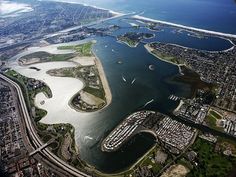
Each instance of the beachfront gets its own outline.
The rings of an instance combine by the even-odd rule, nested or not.
[[[175,27],[180,28],[181,28],[194,31],[208,34],[212,34],[213,35],[225,37],[232,38],[236,39],[236,35],[234,34],[225,33],[214,31],[202,29],[188,26],[179,24],[177,24],[169,22],[158,20],[153,19],[144,17],[143,16],[135,15],[134,14],[133,18],[139,20],[141,20],[149,22],[158,23],[166,25]]]

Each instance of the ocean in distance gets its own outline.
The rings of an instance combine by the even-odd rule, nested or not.
[[[94,38],[98,41],[94,46],[93,50],[101,61],[103,66],[112,92],[113,100],[111,104],[105,109],[88,115],[78,116],[78,123],[73,126],[78,130],[75,136],[77,142],[79,146],[80,156],[82,159],[99,170],[106,173],[113,173],[121,171],[128,168],[136,162],[154,143],[152,136],[145,134],[138,135],[117,151],[113,153],[106,153],[101,151],[101,141],[126,117],[130,114],[140,109],[148,100],[154,99],[154,102],[147,108],[164,113],[170,113],[178,104],[167,99],[172,94],[182,97],[189,97],[191,93],[190,85],[181,83],[170,82],[171,78],[180,74],[177,67],[159,60],[149,54],[141,44],[136,48],[130,48],[123,44],[117,42],[115,38],[107,36],[102,38],[100,37]],[[224,2],[219,0],[187,0],[177,0],[173,1],[159,0],[150,0],[148,1],[134,0],[73,0],[70,2],[86,3],[86,4],[100,7],[124,13],[134,12],[146,17],[210,30],[236,34],[236,3],[232,0],[224,0]],[[168,28],[165,32],[160,32],[156,39],[162,42],[168,42],[204,50],[223,50],[228,48],[228,42],[218,38],[198,39],[187,36],[185,33],[174,36]],[[134,85],[128,84],[122,80],[122,75],[126,78],[129,84],[135,77],[136,81]],[[108,21],[115,24],[120,23],[120,26],[129,24],[124,21],[115,21]],[[148,70],[148,65],[154,65],[156,69],[153,71]],[[124,33],[128,29],[121,29],[115,33]],[[121,65],[117,64],[120,59],[123,63]],[[140,32],[147,30],[140,28]]]
[[[173,1],[163,0],[150,0],[146,1],[138,0],[69,0],[65,2],[74,2],[86,4],[108,9],[124,13],[129,13],[134,12],[146,17],[158,20],[161,20],[184,25],[220,32],[236,34],[236,0],[177,0]],[[63,0],[56,0],[59,1],[65,1]]]

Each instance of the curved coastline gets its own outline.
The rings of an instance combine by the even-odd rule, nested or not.
[[[204,33],[209,34],[220,36],[229,37],[227,38],[232,38],[236,39],[236,35],[234,34],[220,32],[208,30],[203,29],[189,26],[173,23],[165,21],[157,20],[141,16],[137,15],[134,15],[133,18],[135,19],[142,20],[150,22],[158,23],[170,26],[178,27],[179,28],[186,29],[190,30]]]
[[[106,107],[111,103],[112,99],[111,91],[109,85],[108,80],[107,82],[107,78],[103,69],[101,62],[97,56],[95,54],[98,63],[100,63],[101,68],[100,68],[104,75],[104,80],[105,78],[103,85],[107,101],[107,103],[102,109],[98,109],[100,110],[104,109]],[[144,158],[142,157],[136,162],[135,163],[131,168],[134,166],[135,166],[135,164],[139,163],[140,159]],[[179,68],[180,69],[179,65],[171,62],[168,63],[170,63],[178,66]],[[108,91],[109,93],[106,92],[105,86],[105,84],[108,89]],[[234,47],[234,46],[229,49],[226,50],[229,50]],[[109,96],[106,95],[110,95],[110,98],[108,99]],[[143,130],[140,130],[140,134],[142,131]],[[163,60],[163,61],[168,62],[168,61]],[[227,40],[231,41],[230,39]],[[149,152],[148,150],[147,154]],[[105,175],[102,173],[101,173],[101,174]],[[99,69],[98,65],[97,66]],[[100,75],[100,70],[99,73]],[[144,156],[146,155],[145,153]],[[96,168],[95,170],[97,171]],[[98,172],[100,173],[99,170]],[[108,101],[109,99],[109,103]],[[109,174],[108,176],[110,176]],[[101,78],[102,80],[102,77]]]
[[[100,60],[96,54],[94,54],[96,53],[92,51],[92,52],[95,57],[95,64],[97,67],[99,74],[103,87],[103,88],[105,92],[106,101],[106,105],[101,109],[103,109],[109,105],[110,105],[110,104],[112,101],[112,95],[110,87],[105,73],[104,69]],[[100,108],[99,110],[101,110]]]
[[[83,80],[78,78],[83,84],[83,88],[81,89],[75,94],[72,97],[69,101],[68,104],[70,107],[78,112],[85,113],[92,112],[96,112],[104,109],[108,106],[109,106],[112,100],[112,96],[109,84],[106,77],[105,72],[102,66],[102,64],[100,60],[95,54],[93,51],[93,55],[95,56],[95,64],[98,70],[100,79],[101,79],[102,84],[105,94],[106,103],[102,108],[92,111],[84,111],[77,108],[72,104],[72,101],[75,97],[77,95],[85,88],[85,84]]]
[[[157,56],[152,52],[153,50],[150,46],[149,48],[149,44],[145,44],[144,46],[145,48],[148,52],[149,53],[158,59],[164,62],[165,62],[169,63],[178,67],[179,71],[180,74],[183,75],[183,73],[181,69],[181,65],[182,66],[188,67],[184,64],[179,64],[169,61],[163,59]]]

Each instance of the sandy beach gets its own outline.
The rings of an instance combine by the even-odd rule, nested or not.
[[[236,35],[232,34],[219,32],[215,31],[208,30],[192,27],[184,25],[178,24],[173,23],[159,20],[152,19],[137,15],[135,15],[132,17],[138,20],[142,20],[151,22],[158,23],[171,26],[181,28],[190,30],[204,33],[209,34],[211,34],[225,37],[234,38],[236,39]]]
[[[110,104],[112,100],[112,96],[109,84],[106,77],[102,64],[100,60],[95,54],[94,52],[93,55],[94,55],[96,59],[95,60],[96,65],[101,79],[104,91],[105,91],[106,101],[107,102],[105,107],[109,105]]]

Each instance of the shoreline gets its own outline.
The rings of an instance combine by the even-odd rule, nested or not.
[[[51,34],[45,35],[45,38],[53,37],[58,35],[62,33],[64,33],[81,28],[85,26],[95,25],[96,24],[109,20],[116,18],[122,17],[122,16],[126,15],[126,14],[118,12],[108,9],[100,7],[94,6],[95,5],[90,5],[83,3],[69,1],[71,2],[69,2],[65,0],[59,1],[61,0],[49,0],[47,1],[62,3],[75,4],[84,5],[82,6],[87,6],[97,9],[107,11],[113,15],[112,17],[101,19],[95,21],[87,24],[77,26],[73,26],[66,29],[61,30]]]
[[[150,18],[144,17],[139,15],[136,15],[132,16],[134,19],[147,21],[149,22],[152,22],[166,25],[180,28],[185,29],[186,29],[199,32],[209,34],[220,36],[232,38],[236,39],[236,34],[233,34],[220,32],[198,28],[185,25],[178,24],[165,21],[152,19]]]
[[[119,177],[132,170],[135,170],[134,167],[135,169],[135,166],[141,162],[142,162],[143,159],[156,147],[156,144],[154,144],[148,151],[139,158],[138,158],[136,162],[134,162],[134,164],[129,167],[128,168],[123,170],[119,172],[113,173],[108,173],[102,172],[96,169],[93,169],[93,173],[94,172],[102,176],[107,177],[111,177],[111,176],[115,177]]]
[[[139,44],[140,42],[136,44],[133,46],[128,43],[129,42],[118,40],[120,39],[116,38],[117,42],[121,44],[124,44],[131,48],[136,48]]]
[[[80,5],[92,7],[96,9],[108,11],[113,14],[116,15],[125,15],[125,14],[118,12],[108,9],[96,6],[97,5],[91,5],[84,3],[77,2],[73,1],[69,1],[69,2],[65,0],[50,0],[48,1],[57,2],[65,3],[74,4],[80,4]]]
[[[112,101],[112,96],[110,87],[105,73],[104,69],[100,60],[94,52],[92,51],[93,56],[94,54],[95,60],[94,60],[96,67],[97,65],[97,67],[99,74],[102,84],[105,94],[106,101],[106,105],[101,109],[98,110],[98,111],[103,109],[107,107]]]
[[[181,74],[182,75],[183,74],[181,69],[181,65],[182,66],[188,67],[184,64],[177,64],[170,61],[165,60],[159,57],[152,52],[154,49],[153,49],[148,45],[150,44],[145,44],[144,47],[147,51],[149,53],[158,59],[164,62],[166,62],[170,64],[172,64],[178,67],[180,75]]]
[[[234,49],[235,45],[233,45],[233,42],[229,39],[221,37],[218,37],[224,39],[224,40],[228,40],[232,45],[232,47],[228,48],[229,49],[215,51],[207,50],[198,49],[184,46],[178,44],[172,43],[166,43],[166,45],[170,45],[178,47],[185,49],[195,50],[208,52],[211,53],[226,52],[230,51]]]
[[[173,114],[179,110],[184,103],[183,99],[182,101],[181,99],[180,102],[176,108],[174,109]]]

